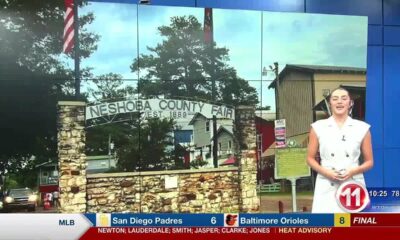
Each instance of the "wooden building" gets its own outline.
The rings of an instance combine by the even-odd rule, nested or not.
[[[329,95],[332,90],[340,86],[348,86],[355,89],[365,88],[366,84],[366,68],[361,68],[334,66],[302,65],[296,65],[288,64],[279,74],[279,84],[277,84],[276,79],[269,85],[269,88],[274,88],[277,95],[278,101],[277,111],[280,119],[286,119],[286,126],[287,136],[295,136],[309,131],[310,124],[316,120],[326,118],[327,115],[322,108],[315,107],[319,104]],[[359,105],[357,110],[363,112]]]

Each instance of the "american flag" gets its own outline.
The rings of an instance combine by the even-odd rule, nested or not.
[[[64,18],[64,28],[63,41],[64,39],[63,48],[63,52],[66,53],[72,52],[71,51],[74,45],[74,16],[73,5],[74,0],[65,0],[65,4],[66,10]]]
[[[213,41],[213,23],[212,12],[212,8],[205,8],[204,21],[204,42],[207,43],[212,43]]]

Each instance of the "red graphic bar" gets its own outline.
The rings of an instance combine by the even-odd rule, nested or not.
[[[400,214],[383,213],[375,214],[377,213],[371,214],[366,214],[362,213],[364,214],[351,214],[351,226],[382,226],[380,227],[387,226],[399,226],[400,229]]]
[[[165,239],[178,240],[186,240],[190,239],[199,240],[212,239],[225,240],[248,239],[289,240],[296,239],[319,240],[346,239],[352,238],[356,239],[371,240],[381,239],[383,235],[385,240],[398,240],[400,235],[400,227],[372,227],[339,227],[335,228],[325,227],[258,227],[236,228],[225,228],[201,227],[191,228],[173,227],[167,228],[159,227],[108,227],[104,228],[100,227],[95,227],[91,228],[80,238],[81,240],[116,239],[123,240],[127,239],[156,240]]]

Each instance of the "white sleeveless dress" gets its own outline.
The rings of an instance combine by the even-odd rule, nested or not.
[[[326,119],[317,121],[311,125],[317,135],[319,142],[319,149],[321,160],[321,166],[337,170],[346,169],[358,166],[361,152],[361,145],[362,141],[370,127],[367,123],[348,117],[342,127],[340,129],[332,117]],[[312,213],[340,213],[344,212],[339,206],[336,201],[335,195],[340,183],[332,181],[320,174],[318,174],[316,180],[312,209]],[[363,174],[359,174],[352,177],[349,181],[352,180],[359,181],[365,185],[365,182]]]

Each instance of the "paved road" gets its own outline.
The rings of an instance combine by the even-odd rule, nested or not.
[[[37,207],[35,212],[38,213],[57,213],[57,208],[53,208],[53,207],[50,209],[43,209],[43,207]]]
[[[28,211],[24,209],[18,210],[14,210],[11,212],[9,213],[57,213],[57,209],[55,208],[47,209],[43,209],[43,207],[42,206],[38,206],[38,208],[37,206],[35,212],[28,212]],[[4,213],[2,210],[1,213]]]

